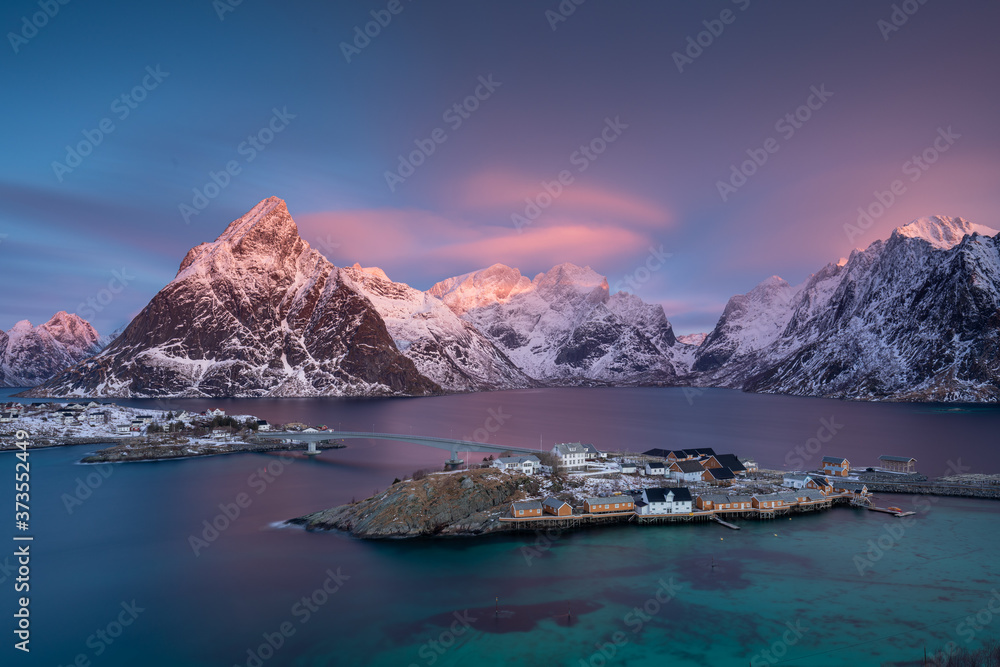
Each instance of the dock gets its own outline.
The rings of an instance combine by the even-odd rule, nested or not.
[[[890,514],[898,518],[900,518],[916,514],[916,512],[912,511],[901,512],[894,509],[877,507],[873,506],[869,506],[867,510],[885,513]]]
[[[728,528],[735,530],[740,530],[740,526],[727,522],[721,519],[717,515],[712,515],[711,519],[720,524]]]

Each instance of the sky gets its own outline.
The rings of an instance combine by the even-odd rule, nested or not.
[[[26,318],[39,325],[60,310],[81,313],[103,334],[127,324],[174,275],[188,248],[217,238],[227,225],[269,195],[284,198],[304,238],[337,265],[379,266],[393,279],[424,290],[442,279],[503,262],[530,276],[564,262],[590,266],[619,288],[663,306],[678,334],[711,330],[729,298],[776,274],[793,284],[918,217],[945,214],[1000,228],[999,3],[986,0],[806,3],[800,1],[720,0],[701,2],[546,0],[504,2],[393,0],[320,2],[241,0],[99,3],[9,0],[0,8],[0,88],[5,94],[0,150],[0,329]]]

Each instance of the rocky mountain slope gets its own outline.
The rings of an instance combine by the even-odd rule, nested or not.
[[[694,358],[689,346],[678,345],[661,306],[643,303],[638,297],[625,293],[610,295],[606,278],[587,267],[564,263],[530,280],[516,269],[499,264],[480,271],[448,279],[434,285],[428,293],[440,298],[460,317],[474,326],[495,344],[528,376],[548,385],[675,383]]]
[[[525,374],[498,348],[469,323],[461,319],[438,298],[404,284],[391,281],[380,268],[362,268],[356,264],[352,267],[341,269],[341,274],[346,283],[369,300],[382,318],[397,348],[413,361],[419,371],[448,391],[473,391],[530,387],[537,384]]]
[[[163,288],[110,346],[97,355],[69,369],[28,393],[33,396],[214,396],[420,395],[440,392],[440,387],[417,370],[412,361],[399,352],[378,312],[341,272],[299,237],[298,230],[283,201],[272,196],[232,223],[215,242],[202,244],[189,251],[172,282]]]
[[[877,241],[864,250],[854,251],[846,262],[829,265],[796,289],[773,277],[745,295],[733,296],[715,329],[699,349],[693,368],[701,385],[734,387],[752,391],[871,400],[996,401],[1000,397],[1000,238],[995,230],[959,219],[940,216],[918,220],[896,229],[887,241]]]
[[[36,386],[49,379],[61,371],[96,353],[101,349],[103,341],[91,325],[79,316],[62,311],[57,313],[46,323],[33,327],[29,321],[23,320],[17,323],[7,332],[0,331],[0,387]]]

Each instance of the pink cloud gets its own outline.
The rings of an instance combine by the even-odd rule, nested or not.
[[[580,174],[572,174],[574,181],[566,185],[558,184],[557,173],[544,179],[535,180],[503,171],[486,171],[472,176],[460,187],[453,203],[462,210],[506,210],[509,214],[523,211],[527,204],[526,200],[535,200],[546,193],[558,192],[549,210],[562,214],[572,214],[585,219],[607,220],[665,226],[672,222],[670,214],[658,204],[634,195],[582,183]],[[549,190],[545,189],[545,183],[550,184]]]
[[[378,265],[392,277],[394,270],[413,266],[415,262],[438,266],[432,272],[440,277],[485,267],[498,262],[519,268],[552,266],[568,261],[582,265],[607,266],[614,260],[644,252],[650,241],[646,235],[626,228],[548,216],[518,233],[513,226],[484,225],[455,220],[422,210],[373,209],[323,212],[299,215],[297,220],[302,236],[337,265],[348,265],[358,262],[366,266]]]

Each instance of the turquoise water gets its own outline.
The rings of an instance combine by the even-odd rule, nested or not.
[[[641,665],[919,665],[925,645],[930,653],[951,641],[970,646],[1000,635],[1000,625],[985,611],[978,631],[961,619],[986,609],[997,587],[998,502],[882,496],[880,503],[919,511],[912,521],[849,508],[758,523],[744,522],[739,532],[716,525],[626,526],[548,536],[528,534],[474,539],[373,542],[271,527],[277,521],[368,495],[402,473],[439,463],[443,452],[398,444],[360,441],[312,460],[262,453],[98,468],[75,464],[92,446],[33,451],[32,654],[15,653],[9,629],[0,656],[1,664],[70,665],[81,656],[92,665]],[[298,418],[359,428],[369,420],[424,432],[472,431],[490,406],[501,404],[513,415],[498,434],[524,443],[540,428],[555,434],[559,422],[602,436],[605,417],[618,409],[629,418],[617,428],[640,447],[682,439],[728,442],[731,433],[741,434],[739,452],[772,459],[814,429],[817,416],[831,412],[848,425],[832,444],[857,457],[872,449],[870,434],[892,432],[906,447],[929,452],[934,435],[948,431],[951,443],[940,459],[958,456],[992,473],[997,412],[938,413],[923,406],[871,405],[708,392],[691,407],[672,390],[552,390],[399,401],[261,401],[271,421]],[[242,494],[251,502],[196,554],[190,542]],[[9,620],[15,607],[12,578],[0,570],[0,613]],[[0,480],[11,479],[3,495],[13,497],[13,456],[0,454]],[[141,611],[127,627],[115,623],[132,600]],[[860,567],[859,561],[879,539],[886,548]],[[66,497],[87,496],[68,510]],[[226,404],[249,409],[251,401]]]

